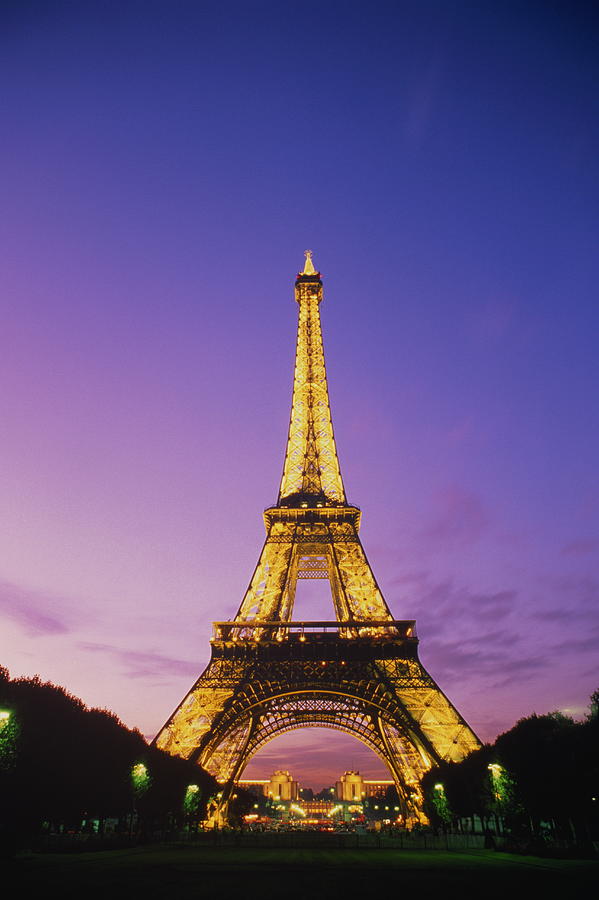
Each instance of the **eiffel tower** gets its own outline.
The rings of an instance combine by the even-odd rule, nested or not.
[[[326,726],[353,735],[374,751],[392,773],[407,821],[424,821],[420,778],[435,762],[461,760],[481,743],[420,662],[414,620],[394,620],[377,583],[359,538],[361,511],[347,501],[339,465],[330,410],[319,308],[323,295],[321,274],[314,268],[311,251],[306,251],[304,268],[296,277],[295,292],[299,313],[292,405],[285,461],[277,503],[263,512],[267,538],[248,588],[234,620],[215,622],[209,664],[154,740],[157,746],[172,754],[197,761],[222,784],[218,819],[225,822],[230,796],[248,761],[267,742],[287,731],[310,726]],[[292,617],[297,579],[329,580],[336,617],[334,621],[294,621]]]

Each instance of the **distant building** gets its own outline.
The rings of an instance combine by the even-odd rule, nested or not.
[[[301,799],[299,782],[295,780],[287,770],[276,770],[269,779],[240,779],[238,783],[240,787],[250,791],[257,796],[270,798],[274,801],[294,802],[298,800],[307,812],[316,814],[316,807],[308,809],[311,803],[316,803],[324,814],[340,801],[346,803],[361,803],[365,798],[374,797],[383,798],[387,790],[395,784],[392,780],[378,780],[366,779],[357,771],[347,771],[340,777],[330,795],[331,799],[317,801],[313,800]]]
[[[298,799],[299,795],[299,784],[291,775],[288,771],[278,770],[273,773],[270,779],[242,779],[238,781],[239,786],[259,795],[282,801],[294,801]]]
[[[336,783],[335,790],[335,795],[337,799],[345,802],[358,802],[367,797],[374,797],[383,796],[388,788],[394,785],[393,780],[368,780],[363,778],[358,771],[346,771]]]

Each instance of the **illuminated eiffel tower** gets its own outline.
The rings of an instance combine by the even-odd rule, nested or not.
[[[220,816],[224,820],[233,788],[251,757],[267,742],[286,731],[309,726],[326,726],[351,734],[370,747],[387,766],[393,776],[407,819],[422,819],[421,775],[440,760],[458,761],[480,745],[478,739],[420,663],[414,621],[394,620],[373,574],[359,537],[361,511],[347,502],[332,428],[319,309],[323,296],[321,277],[308,250],[303,271],[296,277],[295,292],[299,315],[292,407],[284,468],[277,504],[265,510],[266,540],[249,586],[234,620],[214,623],[210,663],[154,740],[159,748],[198,762],[222,784]],[[292,621],[297,579],[329,579],[336,618],[332,621]]]

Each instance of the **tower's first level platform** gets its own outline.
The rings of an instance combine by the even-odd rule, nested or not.
[[[418,643],[414,620],[316,621],[242,621],[213,622],[214,632],[211,641],[213,658],[256,660],[320,660],[324,665],[328,662],[377,659],[416,659]]]

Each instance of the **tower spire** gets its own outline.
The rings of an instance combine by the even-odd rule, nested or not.
[[[306,250],[304,270],[297,275],[295,287],[295,298],[299,305],[299,316],[291,414],[283,473],[278,500],[278,506],[325,505],[339,506],[347,503],[335,444],[328,391],[319,307],[323,297],[322,278],[313,265],[312,251]]]
[[[304,254],[305,258],[304,268],[300,275],[312,275],[317,274],[313,264],[312,255],[312,250],[306,250]]]

